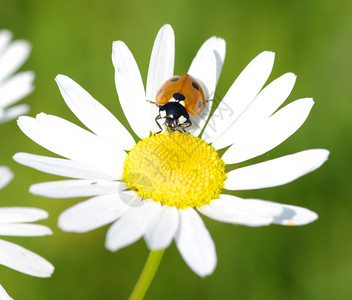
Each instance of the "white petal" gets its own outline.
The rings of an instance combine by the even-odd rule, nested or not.
[[[199,80],[203,88],[205,95],[206,100],[213,100],[215,91],[216,83],[216,74],[217,64],[216,57],[213,50],[208,48],[201,48],[198,52],[196,56],[193,60],[189,69],[187,73],[192,76]]]
[[[248,131],[258,128],[262,124],[261,123],[272,115],[286,99],[289,95],[293,88],[295,83],[296,77],[293,73],[286,73],[272,82],[262,90],[247,109],[241,114],[233,125],[219,138],[213,142],[213,147],[216,149],[220,149],[237,142],[239,135],[246,135]]]
[[[300,128],[307,118],[314,103],[311,98],[307,98],[294,101],[281,109],[271,117],[242,135],[238,137],[238,138],[234,143],[224,154],[222,158],[225,164],[239,163],[266,153],[283,142]]]
[[[208,49],[206,48],[213,50],[214,53],[216,58],[216,63],[217,67],[216,72],[216,80],[215,87],[217,83],[220,76],[225,58],[226,50],[226,43],[224,39],[217,37],[213,36],[206,41],[204,42],[199,51],[201,51],[204,49]]]
[[[81,197],[94,196],[106,194],[117,193],[121,188],[121,184],[120,182],[105,180],[60,180],[62,181],[47,182],[35,184],[30,187],[30,192],[33,194],[46,197],[55,198],[66,198]]]
[[[121,176],[123,164],[126,153],[119,147],[85,130],[70,122],[58,117],[42,113],[37,115],[36,119],[28,117],[20,117],[18,120],[18,125],[25,134],[34,141],[43,147],[59,155],[88,165],[106,168],[107,171],[116,173],[116,176]]]
[[[154,101],[156,96],[157,91],[165,81],[172,77],[174,68],[175,50],[175,38],[174,33],[172,28],[169,24],[165,24],[159,31],[154,43],[150,60],[148,72],[146,92],[147,99]]]
[[[203,129],[205,124],[208,119],[212,107],[213,101],[207,101],[204,109],[199,115],[195,116],[190,116],[191,122],[192,122],[192,126],[187,129],[187,133],[188,132],[194,136],[199,136],[199,135]]]
[[[175,235],[178,228],[179,222],[178,208],[165,205],[160,207],[159,211],[158,211],[149,224],[148,228],[145,235],[145,239],[149,249],[152,250],[158,250],[167,248],[171,243]]]
[[[8,45],[12,39],[12,35],[11,31],[10,31],[6,29],[2,29],[4,30],[0,30],[0,54],[1,56],[3,52]]]
[[[184,260],[191,269],[199,276],[204,277],[213,273],[217,263],[217,259],[215,245],[211,237],[202,220],[193,208],[189,208],[186,210],[179,209],[180,217],[180,223],[179,230],[176,235],[176,244],[179,251]]]
[[[13,157],[14,160],[19,163],[46,173],[67,177],[85,179],[112,179],[110,180],[118,179],[119,176],[113,172],[109,172],[109,171],[101,167],[91,166],[86,165],[82,163],[60,158],[56,158],[37,155],[26,153],[16,153]]]
[[[213,104],[218,98],[214,97],[217,83],[220,76],[225,57],[226,49],[226,44],[224,40],[220,38],[213,36],[203,43],[191,65],[195,70],[200,70],[203,68],[196,65],[203,62],[204,54],[209,50],[211,50],[215,57],[215,64],[216,69],[214,71],[213,66],[212,56],[208,57],[211,59],[207,65],[209,69],[204,69],[205,74],[194,74],[194,76],[202,81],[207,87],[207,99],[213,100],[206,103],[206,107],[200,115],[195,117],[196,118],[191,117],[193,126],[189,130],[194,136],[198,136],[205,124],[208,118]],[[209,82],[209,78],[212,81],[214,77],[213,74],[215,74],[215,82]],[[188,73],[192,75],[193,70],[189,70]]]
[[[40,256],[18,245],[2,240],[0,240],[0,264],[26,274],[38,277],[50,277],[54,270],[53,265],[46,260]]]
[[[257,95],[270,75],[274,61],[274,53],[266,51],[260,54],[249,63],[249,64],[241,73],[230,88],[217,108],[212,116],[205,129],[203,134],[202,139],[209,143],[214,141],[222,135],[240,116],[248,107],[250,105]]]
[[[64,211],[58,218],[58,227],[64,231],[82,233],[90,231],[101,227],[114,221],[126,212],[128,208],[120,199],[119,193],[104,195],[95,197],[77,204]]]
[[[23,98],[33,91],[34,88],[33,83],[34,77],[34,73],[30,71],[22,72],[15,75],[8,80],[0,86],[0,109],[11,105],[15,103]]]
[[[272,202],[254,199],[243,199],[229,195],[221,195],[219,199],[212,200],[209,204],[197,208],[200,212],[209,217],[218,221],[249,226],[263,226],[271,224],[276,216],[277,218],[283,211],[283,207],[279,204]]]
[[[249,226],[262,226],[271,224],[275,224],[291,226],[298,225],[305,225],[317,219],[317,214],[305,208],[263,200],[255,199],[243,199],[229,195],[220,195],[220,199],[212,200],[209,205],[205,205],[197,209],[207,216],[218,221]]]
[[[286,73],[270,83],[261,91],[248,109],[242,117],[243,118],[251,119],[251,121],[258,119],[262,120],[267,118],[271,116],[284,102],[290,94],[294,86],[296,79],[296,75],[292,73]]]
[[[78,84],[68,77],[63,75],[57,75],[56,80],[61,93],[66,103],[71,110],[84,125],[97,135],[108,140],[113,143],[115,143],[124,149],[127,150],[131,149],[135,144],[134,140],[125,127],[102,105],[96,100],[84,89]]]
[[[4,187],[13,179],[14,175],[8,167],[6,167],[0,166],[0,189]]]
[[[305,225],[314,221],[318,218],[318,215],[314,212],[306,208],[296,206],[281,204],[283,208],[283,212],[273,220],[274,225],[275,224],[284,225],[288,226]]]
[[[145,233],[147,228],[150,221],[158,210],[159,202],[155,202],[149,199],[144,201],[145,205],[138,207],[132,207],[118,220],[110,227],[107,233],[105,245],[106,248],[111,251],[116,251],[129,245],[135,242],[141,238]]]
[[[0,57],[0,82],[18,70],[23,64],[27,59],[31,50],[31,46],[27,41],[21,40],[17,40],[13,42],[5,49]]]
[[[201,48],[198,52],[191,65],[188,71],[188,75],[189,74],[197,79],[200,83],[204,91],[205,97],[207,101],[206,107],[200,115],[191,118],[192,122],[192,127],[188,130],[193,136],[198,136],[202,130],[208,118],[213,102],[214,96],[217,80],[216,75],[217,77],[216,69],[217,71],[217,62],[216,57],[213,50],[208,48]]]
[[[43,225],[33,224],[0,224],[0,235],[7,236],[42,236],[49,235],[53,234],[53,233],[49,227]]]
[[[0,299],[3,300],[12,300],[14,299],[10,297],[2,286],[0,284]]]
[[[264,188],[278,186],[288,183],[318,168],[328,159],[329,151],[322,149],[310,149],[264,162],[234,170],[228,173],[224,188],[230,190],[247,190]]]
[[[0,210],[0,224],[9,223],[29,222],[33,222],[41,220],[48,218],[48,213],[44,210],[38,208],[28,207],[1,207]]]
[[[174,33],[172,28],[169,24],[165,24],[159,31],[154,43],[150,61],[149,65],[147,81],[146,88],[146,99],[155,102],[155,99],[157,91],[165,81],[172,77],[174,69],[175,49],[175,38]],[[152,132],[156,132],[160,130],[159,129],[155,122],[155,118],[158,113],[158,107],[154,103],[150,103],[151,117],[151,124]]]
[[[0,124],[4,123],[11,120],[15,119],[22,115],[26,114],[29,110],[29,106],[25,104],[20,104],[22,105],[17,105],[13,107],[11,107],[2,112],[0,110]]]
[[[149,107],[146,100],[146,97],[142,80],[137,64],[132,54],[126,45],[121,41],[117,41],[113,43],[112,59],[115,70],[115,84],[121,106],[131,127],[134,131],[141,139],[149,136],[150,131],[149,124]]]

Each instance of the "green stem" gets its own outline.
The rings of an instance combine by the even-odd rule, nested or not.
[[[139,300],[143,299],[152,281],[157,270],[165,250],[159,250],[155,251],[151,251],[149,254],[148,258],[140,276],[129,298],[129,300]]]

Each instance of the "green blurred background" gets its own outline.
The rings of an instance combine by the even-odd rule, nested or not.
[[[22,69],[36,71],[35,92],[21,102],[31,104],[31,117],[40,112],[52,113],[78,123],[63,101],[53,78],[58,74],[66,74],[78,82],[122,120],[114,84],[111,56],[111,45],[113,40],[123,40],[133,52],[145,81],[153,41],[160,27],[167,22],[173,26],[176,36],[176,73],[184,73],[202,42],[212,35],[220,36],[227,41],[227,55],[217,90],[218,96],[223,96],[234,80],[251,59],[264,50],[276,51],[275,64],[269,82],[289,70],[298,75],[296,85],[287,102],[304,97],[313,97],[316,103],[307,121],[296,134],[276,149],[263,156],[264,160],[306,149],[321,147],[331,150],[330,159],[322,168],[286,186],[236,194],[245,197],[255,197],[307,207],[319,213],[319,221],[304,227],[291,227],[271,226],[263,228],[249,228],[205,220],[217,246],[218,264],[214,274],[204,279],[197,277],[182,260],[174,244],[167,251],[146,299],[347,299],[351,297],[352,264],[351,215],[351,109],[352,1],[303,0],[287,1],[221,1],[197,0],[159,1],[63,0],[59,1],[37,0],[0,0],[0,27],[12,30],[16,39],[27,39],[34,45],[30,58]],[[51,279],[34,278],[0,266],[0,282],[14,299],[126,299],[139,275],[148,253],[145,243],[141,241],[116,253],[111,253],[103,247],[107,227],[84,234],[63,233],[56,226],[56,220],[61,211],[82,199],[48,199],[30,195],[27,190],[31,184],[58,178],[16,164],[12,159],[13,154],[20,151],[51,155],[22,134],[14,121],[0,126],[0,165],[8,165],[16,175],[13,181],[0,192],[1,206],[33,206],[45,208],[50,214],[50,218],[42,223],[50,225],[56,234],[49,237],[21,238],[5,238],[22,245],[44,256],[57,267]]]

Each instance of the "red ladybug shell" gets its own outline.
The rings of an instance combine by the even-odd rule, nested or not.
[[[180,102],[186,109],[190,115],[195,116],[200,114],[204,110],[206,102],[205,99],[204,92],[199,82],[193,77],[187,74],[183,74],[179,75],[176,75],[172,77],[164,83],[158,91],[156,97],[156,103],[159,107],[169,102],[174,101]]]

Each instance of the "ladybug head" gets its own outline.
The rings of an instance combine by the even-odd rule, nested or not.
[[[167,127],[173,131],[180,130],[182,130],[187,127],[191,126],[192,123],[191,123],[189,115],[185,107],[178,102],[170,102],[160,106],[159,110],[159,114],[156,118],[156,121],[159,126],[158,120],[163,119],[165,119],[165,123],[164,123]]]

